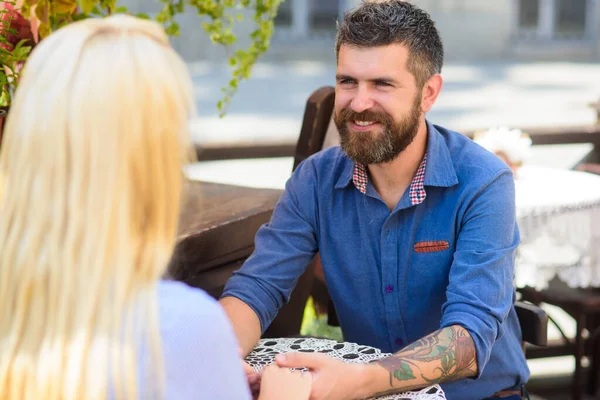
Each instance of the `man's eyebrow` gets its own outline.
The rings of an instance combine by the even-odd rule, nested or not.
[[[368,79],[368,81],[374,83],[381,82],[388,83],[394,85],[399,85],[398,81],[391,77],[387,76],[383,76],[379,77]],[[336,79],[337,81],[348,80],[355,80],[357,79],[349,75],[343,74],[336,74]]]
[[[344,74],[336,74],[336,80],[340,81],[341,80],[357,80],[351,76]]]
[[[383,76],[380,77],[369,79],[370,82],[381,82],[397,85],[399,84],[398,81],[391,77]]]

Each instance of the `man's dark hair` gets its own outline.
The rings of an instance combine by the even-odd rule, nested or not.
[[[397,0],[370,1],[366,0],[357,8],[345,13],[342,22],[338,24],[338,30],[336,40],[336,58],[338,58],[340,49],[342,45],[361,47],[371,47],[384,46],[396,43],[402,44],[408,49],[409,55],[407,63],[407,68],[415,77],[417,83],[421,88],[427,80],[436,73],[441,73],[443,62],[443,45],[435,24],[427,13],[419,8],[405,1]]]

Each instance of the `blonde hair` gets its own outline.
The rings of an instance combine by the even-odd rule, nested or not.
[[[137,363],[140,349],[151,352],[154,359],[148,367],[162,366],[159,337],[156,285],[166,267],[174,247],[183,181],[181,165],[189,158],[188,123],[194,108],[190,75],[158,24],[128,16],[116,16],[104,19],[89,19],[62,28],[39,44],[25,66],[21,82],[10,111],[0,157],[0,399],[20,400],[37,399],[56,400],[134,398],[140,394],[139,369],[150,369]],[[153,381],[162,381],[152,369]]]

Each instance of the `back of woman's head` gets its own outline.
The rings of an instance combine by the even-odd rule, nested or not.
[[[169,45],[163,30],[156,23],[126,16],[76,22],[49,36],[36,47],[23,70],[22,79],[10,110],[0,156],[0,343],[0,399],[72,399],[105,398],[108,377],[104,373],[110,360],[117,390],[122,387],[129,394],[135,393],[135,359],[132,349],[134,326],[156,326],[155,285],[164,270],[174,246],[182,185],[181,165],[188,155],[187,124],[193,109],[192,86],[186,67]]]

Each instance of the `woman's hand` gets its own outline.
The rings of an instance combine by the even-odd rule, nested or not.
[[[271,364],[264,369],[262,373],[261,386],[259,400],[308,400],[310,396],[312,383],[312,377],[310,372],[293,371],[288,368],[280,368],[275,364]]]

